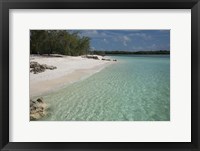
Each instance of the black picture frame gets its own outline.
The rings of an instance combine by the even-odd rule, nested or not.
[[[184,151],[200,151],[200,108],[199,95],[198,91],[200,87],[199,77],[200,73],[200,61],[197,60],[200,59],[200,52],[199,54],[200,46],[200,4],[199,0],[56,0],[0,0],[0,34],[1,32],[0,41],[0,112],[0,148],[5,151],[12,150],[12,151],[19,150],[17,151],[24,150],[78,150],[144,150],[161,150],[165,151],[169,150]],[[191,72],[191,91],[192,97],[191,120],[191,142],[131,142],[99,142],[91,143],[75,142],[71,143],[67,142],[59,142],[49,143],[45,142],[40,143],[36,142],[32,143],[28,142],[9,142],[9,73],[9,9],[191,9],[191,46],[192,53]]]

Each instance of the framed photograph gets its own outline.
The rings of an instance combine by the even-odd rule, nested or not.
[[[1,15],[0,28],[2,34],[0,42],[1,49],[0,53],[1,97],[1,150],[138,150],[192,150],[196,151],[200,150],[199,141],[199,121],[200,116],[198,111],[200,107],[198,92],[199,86],[198,80],[199,68],[199,14],[200,4],[198,0],[179,0],[152,1],[141,0],[121,1],[123,0],[94,1],[46,0],[6,0],[2,0],[0,4]]]

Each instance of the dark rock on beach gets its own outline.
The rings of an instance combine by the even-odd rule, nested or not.
[[[102,58],[102,60],[109,61],[111,61],[111,59]]]
[[[53,66],[49,66],[45,64],[40,64],[37,62],[33,61],[31,62],[30,63],[30,68],[31,68],[30,72],[33,72],[35,74],[43,72],[47,69],[52,70],[57,69],[57,67]]]
[[[92,55],[87,55],[86,58],[90,59],[94,59],[99,60],[98,56]]]
[[[47,66],[46,69],[48,69],[52,70],[57,69],[57,67],[53,66]]]

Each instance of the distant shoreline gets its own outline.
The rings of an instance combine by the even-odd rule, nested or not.
[[[90,53],[98,55],[120,55],[124,54],[129,55],[170,55],[170,51],[166,50],[152,51],[100,51],[96,50],[92,52],[90,52]]]

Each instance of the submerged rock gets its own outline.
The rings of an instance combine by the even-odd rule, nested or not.
[[[102,60],[109,61],[111,61],[111,59],[102,58]]]
[[[116,59],[110,60],[112,59],[102,58],[102,60],[107,61],[118,61]]]
[[[30,100],[30,120],[37,120],[45,116],[46,114],[47,116],[47,111],[48,107],[46,103],[44,102],[43,98],[38,98],[36,101]]]

